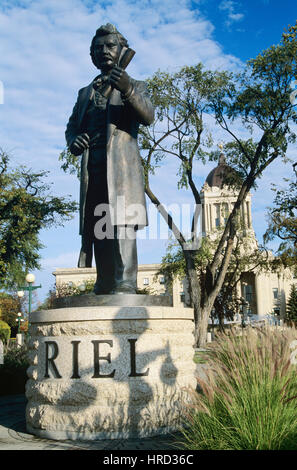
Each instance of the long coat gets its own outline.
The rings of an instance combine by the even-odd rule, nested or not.
[[[107,182],[109,202],[111,209],[111,221],[113,225],[132,225],[140,227],[148,225],[144,188],[143,172],[137,140],[139,124],[150,125],[154,119],[154,110],[148,94],[145,82],[138,81],[131,79],[133,90],[128,99],[123,100],[119,91],[114,89],[107,103]],[[93,92],[93,81],[90,85],[79,90],[78,98],[67,126],[65,135],[68,147],[70,148],[76,137],[83,132],[82,125],[84,116]],[[82,234],[84,225],[86,197],[88,188],[88,167],[89,149],[83,152],[81,163],[80,201],[80,234]]]

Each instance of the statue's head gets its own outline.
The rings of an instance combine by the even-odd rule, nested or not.
[[[117,30],[115,26],[109,23],[105,24],[107,25],[102,25],[96,32],[95,36],[93,37],[90,49],[90,54],[93,62],[96,67],[102,70],[102,72],[108,72],[113,66],[117,64],[120,56],[121,51],[123,47],[128,47],[128,43],[121,33]]]

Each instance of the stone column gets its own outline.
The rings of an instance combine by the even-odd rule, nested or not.
[[[208,203],[208,232],[209,234],[212,230],[212,216],[211,207],[211,203]]]
[[[255,273],[255,287],[256,301],[257,315],[260,315],[261,309],[261,300],[260,302],[261,290],[260,292],[261,287],[260,283],[259,274],[257,273]]]

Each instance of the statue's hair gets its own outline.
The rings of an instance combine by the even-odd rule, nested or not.
[[[113,24],[109,23],[105,25],[100,26],[96,31],[95,35],[92,40],[90,48],[90,54],[94,65],[96,65],[94,61],[94,53],[93,48],[95,39],[98,37],[104,36],[109,34],[113,34],[116,35],[120,45],[123,47],[129,47],[127,39],[121,34]]]

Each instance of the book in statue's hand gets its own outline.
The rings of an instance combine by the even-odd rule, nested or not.
[[[120,67],[125,70],[127,66],[128,66],[135,54],[135,51],[128,47],[122,56],[119,62],[119,67]],[[109,98],[111,92],[113,88],[111,84],[107,81],[105,87],[104,85],[100,91],[102,95],[106,98]]]

